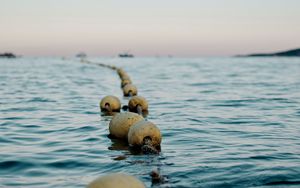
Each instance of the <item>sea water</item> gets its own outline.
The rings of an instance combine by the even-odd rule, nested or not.
[[[127,71],[138,89],[139,95],[143,96],[149,101],[149,113],[147,120],[154,122],[160,129],[163,137],[161,146],[162,150],[159,155],[133,155],[126,144],[108,138],[108,125],[111,117],[100,116],[99,105],[101,98],[107,95],[114,95],[120,98],[123,106],[128,103],[128,98],[123,98],[118,75],[112,70],[92,64],[83,64],[77,59],[45,58],[32,58],[0,59],[0,187],[84,187],[95,178],[108,173],[123,172],[135,176],[144,182],[147,187],[294,187],[300,187],[300,58],[270,58],[113,58],[90,58],[92,62],[118,66]],[[160,184],[152,183],[149,173],[156,168],[165,179],[165,182]]]

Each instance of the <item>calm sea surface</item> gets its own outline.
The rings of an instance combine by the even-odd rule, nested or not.
[[[93,61],[122,67],[126,70],[139,90],[139,94],[149,101],[149,114],[147,118],[158,125],[163,135],[161,155],[132,155],[124,145],[108,138],[108,125],[110,117],[99,116],[99,101],[106,95],[117,95],[125,105],[129,99],[123,98],[118,76],[113,70],[90,64],[83,64],[75,59],[64,60],[56,58],[20,58],[18,59],[0,59],[0,187],[83,187],[98,176],[114,172],[125,172],[139,178],[149,187],[296,187],[300,187],[300,58],[200,58],[196,59],[172,58],[137,58],[129,59],[109,58],[89,59]],[[165,184],[152,184],[149,174],[153,169],[158,169],[167,180]]]

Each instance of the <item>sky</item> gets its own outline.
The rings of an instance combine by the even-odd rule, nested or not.
[[[0,53],[7,51],[26,56],[72,56],[82,51],[91,56],[115,56],[119,53],[128,51],[138,56],[164,56],[171,55],[179,57],[224,56],[262,52],[270,52],[290,49],[300,47],[300,0],[147,0],[33,0],[0,0]]]

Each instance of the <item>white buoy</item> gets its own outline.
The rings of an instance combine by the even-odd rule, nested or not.
[[[143,97],[139,96],[134,96],[129,100],[128,105],[128,107],[130,112],[134,112],[137,113],[142,114],[142,112],[147,112],[148,110],[148,104],[147,100]]]
[[[147,121],[140,121],[131,126],[128,133],[128,142],[130,146],[136,146],[140,147],[144,145],[149,145],[155,147],[160,146],[161,140],[161,134],[159,129],[154,123]]]
[[[145,185],[138,179],[133,176],[122,173],[112,173],[98,178],[91,182],[87,187],[88,188],[145,188]]]
[[[100,104],[100,108],[102,112],[119,112],[121,107],[121,103],[119,99],[117,97],[109,95],[110,96],[106,96],[101,100]]]
[[[135,113],[129,112],[125,112],[123,113],[119,113],[115,115],[112,119],[109,124],[109,131],[112,136],[118,138],[123,139],[127,139],[128,132],[130,127],[139,121],[145,120],[144,119],[142,116]]]
[[[123,95],[126,96],[133,96],[137,95],[138,91],[137,92],[137,87],[131,84],[128,84],[124,86],[123,89]]]

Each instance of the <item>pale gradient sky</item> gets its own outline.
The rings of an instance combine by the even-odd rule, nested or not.
[[[28,56],[71,56],[82,50],[91,56],[112,56],[128,50],[138,56],[170,55],[187,57],[204,56],[223,56],[256,52],[269,52],[300,47],[300,0],[11,0],[10,0],[0,0],[0,52],[9,51]]]

